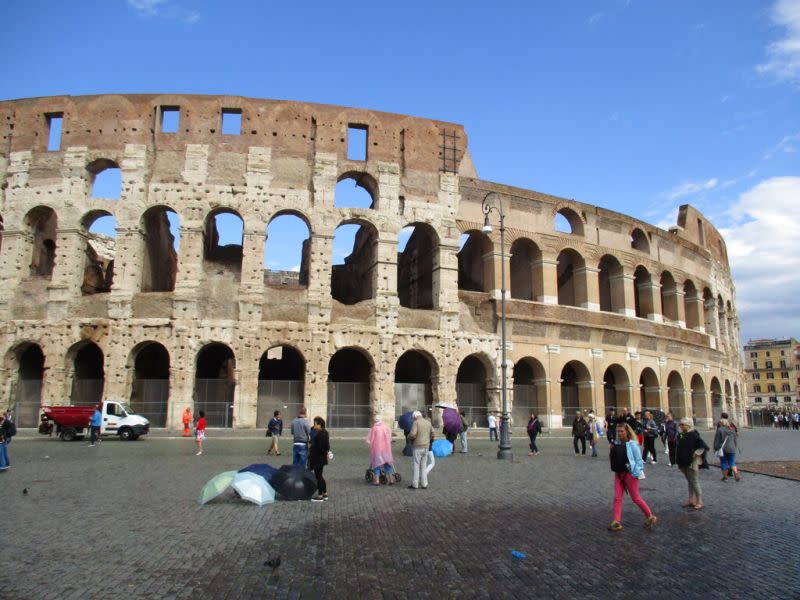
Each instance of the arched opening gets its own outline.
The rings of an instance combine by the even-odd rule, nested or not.
[[[378,196],[378,188],[377,183],[369,174],[361,172],[351,172],[341,175],[335,188],[334,203],[334,208],[359,208],[372,209],[377,208],[376,203],[376,199]]]
[[[554,219],[554,230],[558,232],[582,236],[584,235],[583,226],[583,221],[579,215],[573,210],[569,208],[563,208],[557,212]]]
[[[632,248],[641,252],[649,254],[650,248],[649,240],[646,234],[640,228],[635,228],[631,233],[630,240],[631,248]]]
[[[374,298],[376,289],[378,236],[375,227],[370,223],[356,221],[343,223],[335,231],[333,243],[333,255],[331,277],[331,294],[333,299],[345,305],[351,305]]]
[[[661,401],[660,388],[658,378],[653,369],[646,367],[641,372],[639,381],[640,399],[640,405],[643,411],[647,409],[654,410],[662,410]]]
[[[547,412],[546,401],[546,375],[543,365],[537,360],[531,357],[526,357],[521,359],[514,364],[512,376],[513,388],[513,404],[511,414],[513,423],[517,426],[526,425],[532,412],[538,414],[542,422],[547,422],[542,416]]]
[[[244,222],[240,215],[231,209],[221,208],[210,213],[206,220],[204,230],[204,260],[203,265],[206,276],[221,276],[226,279],[238,282],[240,278],[243,255],[243,242]]]
[[[371,423],[371,385],[373,377],[373,369],[371,361],[362,350],[355,348],[343,348],[334,354],[328,364],[328,426],[333,427],[369,427]]]
[[[486,234],[473,230],[463,233],[462,237],[467,236],[464,243],[457,255],[458,261],[458,289],[466,291],[485,292],[490,290],[493,280],[492,243]]]
[[[309,278],[310,253],[311,249],[310,228],[304,219],[293,213],[281,213],[271,219],[267,227],[263,263],[265,271],[264,276],[264,284],[282,286],[286,285],[307,286]]]
[[[725,304],[721,295],[719,295],[717,299],[717,327],[719,343],[718,346],[727,343],[727,333]]]
[[[705,287],[703,290],[702,303],[703,317],[703,321],[706,333],[710,336],[714,336],[717,335],[716,320],[714,313],[715,305],[714,297],[709,288]]]
[[[537,300],[544,296],[541,268],[542,253],[536,244],[530,240],[525,238],[516,239],[511,245],[510,272],[510,285],[512,298],[524,300]]]
[[[562,422],[566,425],[572,423],[577,410],[593,408],[591,375],[585,365],[578,361],[569,361],[562,369],[560,377],[560,383],[562,411]]]
[[[572,249],[565,249],[560,252],[557,258],[558,305],[562,305],[580,307],[586,302],[585,271],[585,262],[582,256],[576,251]]]
[[[487,371],[483,360],[477,355],[473,354],[465,358],[459,366],[456,377],[456,391],[457,403],[459,410],[464,412],[468,421],[472,425],[483,426],[487,424],[488,411],[487,382]]]
[[[286,423],[296,416],[300,407],[304,406],[304,386],[306,366],[305,360],[301,353],[291,346],[285,345],[279,345],[271,348],[262,354],[259,363],[256,427],[260,429],[265,428],[276,410],[281,411]]]
[[[618,412],[621,408],[626,407],[633,410],[630,379],[626,370],[618,364],[611,364],[605,371],[603,377],[603,381],[604,401],[606,409],[615,408]]]
[[[652,279],[648,270],[644,267],[640,265],[635,269],[634,276],[634,291],[635,313],[638,318],[648,318],[655,313],[652,298]]]
[[[157,342],[146,342],[138,347],[135,351],[133,378],[130,401],[131,408],[137,413],[145,416],[153,427],[165,427],[168,413],[170,382],[170,358],[169,353],[163,345]]]
[[[100,403],[103,397],[104,383],[104,358],[102,350],[93,342],[87,342],[74,345],[67,355],[72,357],[72,382],[70,400],[72,405],[88,406]]]
[[[685,407],[685,398],[686,392],[683,380],[680,374],[676,371],[671,371],[667,379],[668,393],[668,409],[673,415],[676,420],[686,416]]]
[[[706,426],[708,417],[705,386],[702,378],[699,374],[695,374],[691,379],[691,391],[693,418],[696,424]]]
[[[144,259],[142,263],[142,281],[141,288],[142,292],[167,292],[174,291],[177,274],[178,253],[180,242],[180,217],[174,210],[165,206],[154,206],[147,210],[142,217]]]
[[[90,162],[86,168],[88,173],[91,190],[90,198],[115,199],[120,199],[122,191],[122,180],[121,171],[118,164],[114,161],[109,159],[101,158]]]
[[[730,300],[726,304],[727,329],[727,333],[729,341],[729,343],[736,347],[736,334],[734,324],[734,317]]]
[[[233,427],[233,412],[235,385],[235,357],[233,352],[227,345],[220,343],[210,343],[202,348],[197,356],[195,376],[194,397],[196,416],[202,410],[205,414],[207,426],[212,427]]]
[[[423,223],[414,223],[402,229],[398,238],[397,277],[397,292],[401,306],[414,309],[434,309],[438,298],[440,269],[439,258],[439,242],[438,237],[432,227]]]
[[[718,423],[721,414],[724,410],[724,404],[721,384],[717,377],[712,377],[710,385],[712,417],[714,424]]]
[[[45,358],[40,346],[34,343],[25,343],[18,346],[11,351],[11,360],[16,366],[16,379],[13,383],[12,390],[14,420],[19,427],[34,427],[38,424],[45,364]]]
[[[625,313],[625,301],[623,267],[617,258],[611,255],[604,255],[599,262],[598,267],[599,271],[598,276],[600,309],[602,311],[620,313]]]
[[[725,396],[722,403],[722,411],[728,411],[730,416],[733,417],[735,412],[733,390],[732,386],[730,381],[726,379],[724,383],[724,390]]]
[[[82,295],[90,295],[109,292],[113,283],[116,236],[116,218],[104,211],[95,211],[86,215],[83,220],[84,235],[86,240],[84,248],[84,270],[81,291]]]
[[[427,415],[427,408],[434,404],[434,393],[432,380],[435,372],[435,361],[425,353],[411,350],[404,353],[398,360],[395,367],[394,385],[395,395],[395,417],[399,416],[409,411],[418,410]]]
[[[55,265],[57,230],[57,217],[55,212],[49,207],[40,206],[33,209],[26,215],[25,222],[32,242],[31,261],[29,272],[30,276],[50,279]]]
[[[670,272],[665,271],[661,274],[660,281],[660,288],[662,311],[665,322],[670,324],[679,325],[679,296],[676,283]]]
[[[701,326],[700,320],[702,316],[702,310],[700,306],[697,289],[691,280],[686,280],[684,284],[684,302],[686,322],[687,329],[695,329]]]

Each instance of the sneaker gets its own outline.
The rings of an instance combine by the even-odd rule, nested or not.
[[[89,444],[88,448],[89,447],[95,447],[95,444]]]
[[[612,521],[608,526],[607,528],[609,531],[616,532],[622,531],[624,528],[622,524],[616,521]]]
[[[322,501],[327,501],[329,500],[329,496],[326,494],[322,496]]]
[[[196,454],[196,456],[198,456],[202,455],[202,451],[198,451]]]
[[[316,495],[310,499],[313,502],[322,502],[326,499],[325,498],[319,495]]]
[[[657,517],[655,515],[651,515],[651,516],[646,518],[644,525],[645,528],[651,528],[655,525],[657,521]]]
[[[407,488],[413,490],[417,490],[418,488],[413,485],[408,485]]]
[[[741,479],[741,477],[739,473],[737,472],[735,473],[734,474],[734,478],[736,482],[739,482]]]

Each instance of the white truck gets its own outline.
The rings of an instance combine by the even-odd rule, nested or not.
[[[43,413],[39,429],[40,433],[49,433],[52,429],[52,424],[48,429],[47,422],[52,421],[56,427],[56,432],[63,441],[71,441],[85,434],[84,430],[88,430],[90,421],[95,409],[94,405],[87,406],[46,406],[41,409]],[[131,441],[136,440],[139,436],[149,433],[149,420],[136,413],[126,404],[120,401],[103,401],[101,406],[102,418],[100,435],[109,434],[118,435],[122,440]]]

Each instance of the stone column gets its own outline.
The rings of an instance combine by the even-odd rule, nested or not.
[[[173,318],[177,320],[195,320],[197,316],[197,292],[202,276],[202,266],[204,253],[202,221],[190,221],[186,219],[185,224],[183,220],[180,230],[181,241],[178,256],[178,263],[173,305]],[[192,359],[188,364],[194,364]]]
[[[617,312],[625,316],[632,317],[636,317],[634,285],[635,287],[635,278],[633,274],[629,272],[625,272],[621,275],[609,277],[614,287],[621,287],[622,293],[622,297],[620,307]]]
[[[638,289],[641,308],[643,314],[647,319],[659,322],[663,322],[663,318],[661,305],[660,284],[654,283],[652,280],[639,285]]]
[[[534,268],[540,269],[541,279],[541,295],[536,296],[535,300],[548,304],[558,305],[558,299],[557,266],[558,265],[557,256],[549,255],[534,263]]]
[[[243,321],[260,321],[264,295],[264,279],[263,256],[266,226],[259,222],[256,227],[248,226],[243,233],[243,255],[239,294],[239,318]]]
[[[48,295],[47,310],[48,320],[61,320],[67,318],[67,311],[70,300],[76,295],[80,295],[79,288],[83,281],[85,236],[77,229],[59,229],[57,234],[55,266],[51,278],[51,283],[48,287]]]
[[[676,317],[677,325],[682,328],[686,328],[686,322],[684,300],[684,293],[676,288],[676,289],[667,291],[663,293],[665,306],[663,308],[665,313],[668,306],[672,308]]]
[[[717,305],[713,298],[703,303],[705,311],[706,332],[709,336],[710,340],[710,344],[712,348],[717,349],[717,342],[719,339],[717,312]]]
[[[398,312],[400,304],[397,292],[397,238],[384,232],[378,232],[375,296],[376,322],[379,328],[385,331],[390,331],[395,329],[397,325]]]
[[[237,366],[236,371],[236,393],[234,404],[234,424],[237,429],[252,429],[256,427],[257,415],[258,379],[258,363],[255,363],[255,368],[244,368]],[[238,366],[240,361],[236,361]],[[251,365],[254,361],[249,361]]]
[[[310,266],[308,288],[308,316],[310,325],[330,323],[332,300],[330,289],[332,262],[332,252],[333,236],[326,233],[311,233]]]
[[[584,267],[575,270],[575,293],[576,305],[592,311],[600,311],[599,290],[599,269],[592,267]]]
[[[706,333],[703,316],[703,301],[699,296],[695,295],[694,297],[685,297],[685,317],[687,326],[702,333]]]

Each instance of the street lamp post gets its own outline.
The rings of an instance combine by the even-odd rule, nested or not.
[[[507,390],[506,337],[506,314],[505,301],[506,297],[505,276],[505,250],[504,245],[505,223],[505,214],[499,198],[495,192],[488,192],[484,198],[482,204],[482,211],[484,215],[484,224],[482,229],[483,233],[492,233],[492,228],[489,221],[489,214],[493,211],[497,212],[500,222],[501,283],[501,389],[502,411],[499,448],[496,458],[509,460],[513,459],[509,434],[509,420]],[[493,202],[489,202],[489,198],[494,195],[496,198]]]

